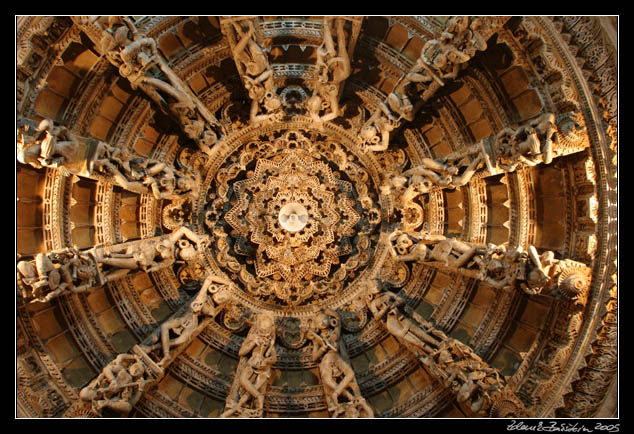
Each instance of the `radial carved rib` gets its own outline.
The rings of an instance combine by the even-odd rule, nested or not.
[[[112,65],[118,68],[120,75],[128,79],[133,89],[139,88],[164,111],[171,115],[190,139],[194,140],[203,152],[210,153],[212,147],[222,136],[221,124],[196,96],[185,82],[179,78],[159,52],[157,41],[140,33],[131,20],[126,17],[82,17],[71,17],[81,29],[93,41],[98,52],[109,60]],[[159,77],[159,69],[166,77]]]
[[[435,159],[426,157],[421,159],[421,164],[411,168],[387,181],[382,188],[382,195],[390,197],[397,208],[402,211],[416,206],[414,199],[421,195],[444,189],[455,189],[469,184],[473,180],[543,164],[551,164],[555,158],[583,151],[590,145],[580,115],[573,111],[556,116],[550,113],[545,113],[527,122],[515,129],[507,127],[498,133],[470,146]]]
[[[79,396],[85,409],[99,416],[108,416],[114,414],[120,417],[126,417],[145,392],[164,377],[167,368],[187,347],[195,337],[199,334],[222,312],[233,302],[225,290],[232,282],[221,277],[208,275],[198,293],[188,305],[162,323],[160,327],[140,345],[135,345],[130,353],[122,353],[109,363],[97,377],[81,390]],[[177,337],[170,337],[171,332]]]
[[[170,234],[108,246],[98,246],[85,250],[70,248],[59,249],[48,253],[38,253],[34,259],[23,259],[18,261],[18,286],[21,290],[23,299],[33,302],[47,302],[57,297],[70,293],[86,292],[110,282],[123,278],[132,272],[152,272],[172,266],[177,260],[196,261],[200,253],[209,241],[208,236],[200,236],[185,227],[181,227]]]
[[[414,67],[400,79],[394,89],[375,111],[361,130],[360,137],[365,144],[366,151],[384,151],[388,148],[390,132],[401,126],[403,120],[409,122],[413,121],[416,113],[439,89],[455,79],[460,71],[466,67],[470,59],[479,51],[484,51],[488,47],[481,31],[484,25],[480,17],[451,17],[439,39],[429,40],[423,47]],[[423,89],[419,95],[412,95],[409,89],[414,82],[422,85]],[[411,98],[415,98],[419,101],[413,103]]]
[[[329,412],[332,418],[347,418],[374,417],[374,413],[361,394],[354,371],[351,366],[345,348],[341,340],[341,320],[338,314],[330,309],[318,313],[312,318],[307,335],[312,342],[312,357],[313,361],[319,360],[319,370]]]
[[[447,336],[415,312],[407,305],[406,300],[397,294],[381,290],[377,281],[371,280],[368,284],[365,300],[369,309],[376,320],[381,321],[389,332],[404,346],[415,354],[429,373],[437,378],[445,387],[450,388],[455,395],[458,402],[466,405],[475,413],[492,417],[526,417],[528,414],[522,403],[508,386],[498,371],[487,364],[468,346],[453,338]]]
[[[283,107],[284,91],[298,86],[286,86],[286,82],[279,83],[278,76],[297,76],[303,80],[302,87],[312,91],[312,96],[302,103],[303,109],[307,110],[314,122],[318,125],[336,118],[342,114],[339,102],[344,82],[351,74],[351,59],[361,27],[362,19],[354,17],[323,17],[323,23],[310,22],[311,38],[316,32],[321,34],[322,43],[317,48],[317,60],[315,64],[272,64],[269,58],[270,42],[277,35],[276,28],[283,37],[289,32],[286,26],[260,22],[258,18],[248,17],[223,17],[221,21],[222,30],[229,42],[238,71],[251,101],[250,122],[257,123],[266,121],[281,120],[285,115]],[[349,33],[345,29],[347,20],[352,23]],[[299,23],[294,22],[290,27],[297,28]]]
[[[256,317],[254,323],[239,350],[240,360],[226,402],[225,410],[220,417],[263,417],[264,402],[267,390],[271,382],[271,368],[277,360],[277,353],[275,349],[275,343],[276,331],[274,318],[272,314],[265,312]]]
[[[49,119],[44,120],[38,125],[29,119],[19,118],[17,130],[17,160],[21,163],[37,168],[48,167],[57,169],[67,176],[71,175],[109,182],[131,192],[142,194],[153,194],[156,199],[183,199],[197,197],[200,174],[187,167],[179,169],[165,162],[136,155],[123,148],[116,147],[102,141],[78,136],[70,132],[67,127],[57,125]]]
[[[418,233],[406,232],[396,229],[389,237],[389,249],[394,260],[401,261],[413,261],[478,279],[499,290],[509,291],[520,290],[529,295],[541,294],[545,293],[570,300],[574,300],[586,294],[589,289],[591,272],[590,268],[584,264],[569,259],[557,260],[552,251],[545,251],[540,256],[534,246],[530,246],[524,251],[522,247],[508,248],[491,244],[485,246],[478,246],[456,239],[422,232]]]

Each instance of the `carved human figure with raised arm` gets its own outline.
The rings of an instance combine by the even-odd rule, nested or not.
[[[74,135],[70,133],[66,127],[56,125],[51,119],[43,119],[36,128],[33,123],[25,119],[19,124],[17,131],[17,160],[24,164],[28,164],[35,168],[52,167],[72,173],[71,165],[81,162],[85,160],[84,150],[76,139]]]
[[[33,260],[19,260],[17,265],[18,275],[18,284],[22,289],[23,297],[31,302],[38,302],[45,303],[64,294],[85,292],[98,285],[96,263],[90,255],[73,248],[65,248],[46,253],[38,253]]]
[[[370,311],[375,319],[383,321],[387,329],[397,340],[411,349],[419,356],[425,357],[437,349],[442,341],[446,336],[441,332],[434,329],[433,325],[419,316],[415,316],[411,308],[403,297],[390,291],[381,291],[379,284],[374,280],[368,280],[366,294],[366,302]]]
[[[191,339],[200,322],[201,317],[208,317],[215,318],[227,305],[231,301],[231,297],[226,291],[226,287],[232,285],[231,281],[215,275],[209,275],[203,283],[201,289],[190,303],[188,309],[183,315],[171,318],[162,323],[159,329],[152,334],[146,344],[139,346],[142,351],[149,353],[157,349],[162,349],[162,357],[157,365],[164,366],[171,361],[170,349],[187,342]]]
[[[437,261],[442,263],[448,267],[456,268],[465,267],[479,250],[469,244],[453,238],[447,238],[441,235],[433,235],[426,232],[422,232],[418,234],[412,233],[406,233],[397,228],[388,236],[389,244],[389,251],[393,258],[399,261],[409,261],[422,262]]]
[[[440,158],[439,159],[423,158],[420,165],[412,168],[403,173],[404,176],[410,176],[413,178],[412,182],[420,182],[424,179],[435,186],[443,188],[455,188],[463,186],[470,182],[470,181],[477,171],[486,161],[487,156],[483,152],[479,152],[472,160],[466,157],[455,164],[452,162],[447,162]],[[466,168],[461,171],[462,166]]]
[[[254,324],[240,348],[239,355],[242,359],[236,377],[239,387],[232,387],[237,396],[228,398],[227,408],[220,417],[229,417],[249,406],[249,409],[258,412],[264,408],[265,389],[271,378],[271,367],[277,360],[277,353],[275,349],[275,337],[276,329],[274,316],[269,313],[262,313],[257,316]]]
[[[390,134],[398,125],[398,119],[394,117],[385,103],[380,103],[379,106],[361,129],[359,136],[363,143],[363,151],[378,152],[388,150],[390,139]]]
[[[344,29],[344,19],[324,17],[323,24],[323,41],[317,50],[317,58],[316,65],[319,71],[319,76],[321,81],[331,83],[337,86],[351,75],[351,65],[349,55],[347,51],[347,40]],[[337,46],[335,49],[335,44],[330,26],[330,22],[334,19],[336,21],[337,31]]]
[[[105,271],[104,281],[108,281],[118,279],[132,270],[139,270],[147,272],[152,272],[172,265],[179,259],[186,261],[195,260],[209,241],[209,236],[196,234],[188,228],[184,226],[167,235],[125,243],[121,246],[113,246],[106,248],[95,248],[94,252],[97,263],[113,268]]]
[[[137,355],[124,354],[119,355],[105,367],[98,377],[80,391],[79,396],[81,400],[91,402],[93,410],[98,414],[102,415],[103,409],[108,408],[122,417],[126,417],[142,396],[146,386],[151,380],[144,365]]]

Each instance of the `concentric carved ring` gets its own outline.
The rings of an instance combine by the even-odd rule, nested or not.
[[[255,311],[267,310],[280,311],[286,316],[309,314],[328,305],[343,305],[361,290],[359,282],[379,265],[377,250],[382,250],[379,239],[384,211],[378,189],[381,179],[380,166],[373,156],[363,153],[355,138],[336,126],[328,126],[322,130],[316,130],[301,119],[295,122],[279,123],[249,128],[226,138],[217,148],[217,152],[202,169],[204,178],[201,196],[193,207],[193,214],[199,216],[196,229],[213,235],[215,240],[206,253],[205,264],[209,271],[224,273],[237,283],[236,297]]]

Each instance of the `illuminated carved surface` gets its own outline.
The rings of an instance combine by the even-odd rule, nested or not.
[[[617,21],[615,17],[237,16],[62,17],[17,17],[16,96],[17,120],[16,405],[18,417],[502,417],[615,417],[618,403],[617,170]]]
[[[372,255],[371,247],[376,244],[377,225],[380,220],[377,204],[369,197],[366,185],[358,191],[355,187],[368,173],[347,157],[352,155],[346,148],[320,134],[292,130],[273,133],[280,136],[269,142],[250,142],[234,151],[236,162],[226,169],[227,176],[208,196],[222,197],[225,190],[229,210],[207,210],[204,226],[212,233],[223,230],[226,235],[226,242],[233,246],[230,257],[219,264],[229,270],[237,271],[236,261],[240,264],[239,276],[251,293],[262,299],[288,305],[310,304],[342,292],[347,285],[368,263]],[[283,209],[294,203],[300,205],[305,212],[305,224],[300,230],[288,231],[280,221]],[[347,158],[338,165],[334,157]]]

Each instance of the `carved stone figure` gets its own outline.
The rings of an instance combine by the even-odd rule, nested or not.
[[[418,355],[424,357],[434,351],[446,337],[442,332],[435,330],[433,325],[418,315],[414,320],[414,313],[406,303],[405,299],[398,294],[387,291],[381,291],[378,283],[374,280],[370,280],[367,284],[366,295],[366,302],[370,311],[376,320],[382,321],[390,333],[401,343]]]
[[[407,95],[403,84],[401,84],[392,92],[388,96],[386,100],[387,105],[393,114],[398,114],[398,120],[403,119],[410,122],[414,120],[414,107]]]
[[[203,152],[210,153],[213,145],[217,142],[219,122],[197,98],[191,90],[177,75],[157,50],[157,41],[140,33],[132,21],[126,17],[111,16],[107,20],[107,24],[103,25],[96,19],[78,19],[79,26],[91,29],[86,33],[91,36],[99,49],[113,65],[117,67],[121,75],[129,80],[133,89],[141,89],[162,109],[171,114],[180,124],[187,136],[195,141]],[[165,76],[166,80],[156,78],[148,73],[153,67],[159,67]]]
[[[359,134],[359,137],[364,145],[364,151],[378,152],[387,150],[389,146],[390,134],[398,125],[399,121],[390,111],[386,104],[381,103],[376,111],[375,111],[362,128]]]
[[[413,184],[420,184],[431,185],[442,188],[450,188],[454,189],[466,185],[480,168],[487,164],[488,154],[482,150],[472,159],[466,157],[458,161],[451,161],[441,158],[434,159],[428,158],[421,159],[421,164],[404,172],[402,176],[408,176],[412,178],[410,182]]]
[[[158,330],[149,337],[146,344],[140,346],[141,350],[148,354],[157,349],[161,349],[162,357],[158,363],[158,367],[164,367],[172,360],[170,349],[190,341],[200,322],[200,316],[215,318],[221,311],[225,309],[230,300],[230,296],[224,291],[223,286],[231,286],[232,282],[214,275],[210,275],[205,280],[201,289],[191,302],[185,314],[171,318],[163,322]]]
[[[47,302],[66,293],[76,293],[85,292],[99,285],[97,277],[97,268],[94,258],[88,253],[72,248],[66,248],[47,253],[38,253],[33,261],[23,260],[17,263],[18,277],[18,283],[22,290],[23,298],[32,302]]]
[[[17,160],[24,164],[28,164],[36,168],[49,167],[61,169],[67,174],[80,172],[75,166],[86,162],[85,147],[80,144],[74,135],[69,132],[67,128],[61,126],[57,126],[49,119],[42,120],[36,128],[30,120],[23,119],[17,129]]]
[[[571,300],[577,299],[589,286],[589,268],[583,264],[568,259],[562,261],[555,259],[553,251],[545,251],[540,255],[534,246],[530,245],[525,250],[521,247],[508,248],[504,246],[487,245],[485,249],[478,249],[472,263],[480,269],[476,277],[486,282],[495,288],[509,291],[520,290],[529,295],[546,293]]]
[[[457,402],[468,404],[472,412],[486,414],[496,400],[498,393],[503,391],[506,387],[506,383],[498,371],[487,364],[468,346],[453,338],[446,338],[438,348],[430,354],[426,360],[427,366],[432,367],[432,371],[441,374],[446,387],[450,387],[456,394]]]
[[[400,229],[396,229],[388,236],[389,244],[389,251],[393,258],[400,261],[410,261],[423,262],[438,261],[447,267],[456,268],[464,267],[474,256],[478,250],[469,244],[453,238],[447,238],[441,235],[434,235],[424,232],[418,234],[408,233],[404,233]]]
[[[147,384],[152,380],[140,358],[136,355],[120,354],[104,368],[102,372],[87,386],[81,390],[79,396],[81,400],[91,402],[93,411],[101,416],[104,409],[108,408],[122,417],[126,417],[141,397]]]
[[[152,238],[128,242],[123,244],[105,247],[97,247],[93,249],[95,258],[101,267],[102,281],[105,282],[121,278],[132,270],[138,270],[146,272],[153,272],[171,266],[179,259],[186,261],[194,261],[209,241],[209,236],[196,234],[187,227],[181,227],[170,234]]]
[[[374,417],[374,413],[362,396],[353,370],[348,361],[343,347],[340,342],[341,328],[340,319],[336,312],[328,309],[315,314],[311,320],[306,336],[312,341],[312,358],[315,362],[320,359],[319,370],[329,410],[333,417]]]
[[[422,101],[428,101],[438,88],[444,86],[446,81],[455,79],[462,68],[477,52],[486,49],[486,43],[479,31],[482,26],[482,20],[467,17],[452,17],[448,22],[445,30],[438,39],[432,39],[423,46],[421,54],[412,70],[407,74],[404,85],[411,83],[422,83],[428,86],[422,94]]]
[[[337,118],[340,114],[340,108],[338,102],[338,89],[335,84],[327,82],[317,81],[313,87],[313,95],[307,99],[305,105],[309,115],[313,120],[316,127],[323,129],[323,123]],[[323,115],[320,112],[325,111]]]
[[[486,414],[498,398],[499,393],[507,386],[498,371],[487,364],[474,352],[472,348],[436,329],[433,324],[414,312],[400,295],[387,291],[382,291],[377,281],[371,280],[367,282],[365,297],[366,303],[376,320],[382,321],[389,332],[403,345],[415,354],[430,373],[442,381],[445,386],[452,389],[458,402],[467,404],[473,412]]]
[[[151,38],[143,37],[139,33],[134,25],[127,17],[121,16],[109,16],[107,25],[102,31],[102,38],[100,42],[101,49],[105,52],[108,59],[114,64],[119,67],[119,71],[121,75],[128,78],[135,89],[141,77],[145,75],[146,71],[156,64],[158,60],[158,56],[156,42]]]
[[[164,163],[147,160],[143,160],[145,164],[141,165],[144,175],[142,183],[149,187],[155,198],[159,200],[164,199],[180,199],[186,196],[196,198],[199,194],[198,190],[199,174],[188,168],[181,170],[176,169]]]
[[[53,121],[45,119],[35,129],[32,122],[25,121],[18,127],[17,148],[17,160],[36,168],[47,167],[56,168],[66,175],[74,175],[108,180],[129,191],[141,194],[150,192],[158,199],[182,199],[189,196],[196,197],[198,193],[197,188],[200,175],[190,168],[177,169],[169,164],[135,155],[126,149],[113,146],[107,143],[74,135],[66,127],[55,125]]]
[[[237,413],[239,417],[248,414],[261,417],[264,405],[265,392],[271,378],[271,367],[277,360],[277,353],[275,349],[275,319],[270,313],[264,313],[257,316],[254,325],[241,346],[239,352],[241,359],[236,375],[236,379],[228,397],[226,408],[221,417],[230,417]]]
[[[555,116],[551,113],[546,113],[515,130],[506,127],[495,136],[495,147],[496,159],[500,167],[507,171],[513,171],[519,166],[534,166],[540,163],[551,164],[553,157],[553,144],[557,139],[557,127],[555,124]]]
[[[335,17],[337,28],[337,41],[336,48],[329,22],[334,18],[324,17],[323,24],[323,42],[317,49],[317,59],[315,65],[318,69],[317,78],[313,84],[313,94],[304,104],[316,127],[322,129],[324,122],[330,121],[340,116],[342,111],[339,105],[339,98],[342,82],[351,74],[351,66],[347,48],[347,42],[344,27],[344,19]]]
[[[233,56],[235,61],[241,65],[241,69],[252,79],[257,81],[257,83],[263,83],[262,85],[266,91],[272,91],[272,80],[273,72],[268,60],[268,57],[262,48],[257,43],[254,38],[255,34],[254,26],[252,21],[247,21],[248,29],[245,33],[240,24],[234,22],[234,29],[239,40],[233,50]]]
[[[349,55],[347,51],[347,40],[344,29],[344,18],[334,18],[324,17],[323,24],[323,42],[318,48],[316,65],[319,70],[319,78],[321,82],[325,82],[332,83],[337,86],[346,79],[348,78],[351,72],[351,65]],[[336,21],[337,31],[337,48],[335,45],[330,26],[330,21],[334,19]]]
[[[319,370],[322,382],[329,404],[329,408],[334,408],[333,413],[333,417],[373,417],[373,411],[362,397],[359,387],[356,381],[355,374],[350,365],[342,359],[338,352],[329,349],[323,357],[319,365]]]
[[[248,29],[246,33],[238,22],[233,24],[238,40],[233,50],[233,57],[242,72],[243,81],[251,102],[250,118],[252,123],[256,124],[268,120],[280,120],[283,115],[281,98],[276,93],[273,78],[273,69],[269,63],[268,56],[255,40],[255,33],[253,21],[247,21]]]

